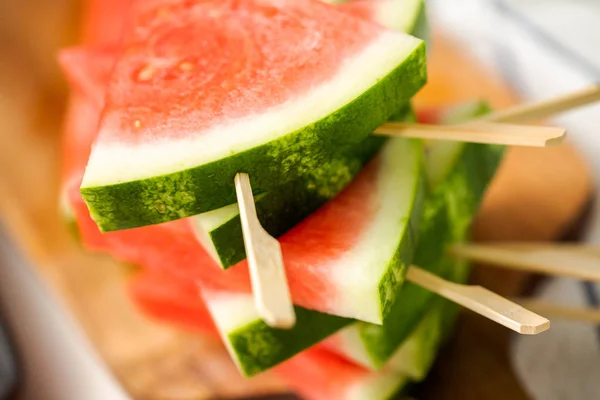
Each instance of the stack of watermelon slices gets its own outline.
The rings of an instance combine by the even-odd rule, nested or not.
[[[427,37],[423,0],[358,0],[331,5],[315,0],[266,0],[220,1],[146,0],[112,1],[88,0],[81,45],[61,51],[59,59],[72,89],[65,127],[62,205],[66,221],[77,226],[81,241],[88,250],[107,252],[119,260],[139,266],[141,272],[129,284],[133,301],[150,316],[198,334],[219,335],[242,373],[248,377],[271,369],[307,399],[384,399],[425,376],[450,329],[456,312],[455,306],[404,280],[405,269],[413,262],[450,280],[464,282],[469,268],[443,256],[446,245],[467,240],[471,220],[501,158],[502,148],[484,145],[371,137],[369,132],[388,119],[410,121],[416,118],[409,100],[425,82],[424,44],[417,37]],[[290,330],[270,328],[259,317],[252,298],[233,180],[237,171],[250,173],[261,224],[279,240],[298,320]],[[448,123],[472,118],[488,111],[486,105],[478,102],[446,110],[416,110],[416,117],[425,122]]]

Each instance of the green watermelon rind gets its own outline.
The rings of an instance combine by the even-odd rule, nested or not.
[[[103,232],[125,229],[166,222],[195,215],[223,207],[236,202],[234,178],[239,171],[250,174],[254,194],[258,194],[299,178],[317,166],[346,144],[357,143],[404,105],[426,83],[425,46],[421,41],[401,64],[362,94],[332,114],[301,129],[261,145],[225,158],[181,171],[172,172],[144,179],[100,186],[82,186],[80,190],[93,218]],[[344,141],[335,132],[344,132]]]
[[[417,249],[415,255],[415,263],[420,264],[435,273],[441,274],[453,266],[454,262],[443,256],[445,245],[453,242],[465,240],[472,219],[502,157],[502,147],[489,145],[460,143],[453,158],[454,162],[447,165],[449,173],[426,198]],[[359,341],[353,340],[353,348],[347,348],[343,355],[371,369],[378,369],[384,366],[400,345],[408,338],[427,310],[434,298],[433,294],[411,283],[406,283],[403,287],[396,307],[392,307],[382,326],[359,321],[345,329],[357,331],[349,333],[350,337],[360,337]],[[468,118],[488,112],[489,108],[483,101],[470,108],[474,113],[463,113],[461,118]],[[452,230],[444,232],[443,225]]]
[[[353,320],[322,313],[296,306],[295,309],[297,321],[295,326],[290,330],[272,328],[260,319],[227,333],[228,346],[236,359],[236,363],[244,376],[251,377],[269,369],[299,353],[312,345],[317,343],[352,322]]]

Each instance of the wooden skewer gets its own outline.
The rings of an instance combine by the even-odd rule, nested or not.
[[[564,306],[551,303],[542,300],[538,300],[517,298],[513,300],[530,310],[548,315],[550,318],[565,319],[596,324],[600,324],[600,309],[587,307]]]
[[[495,112],[477,119],[477,121],[517,123],[547,118],[553,115],[563,112],[595,102],[600,101],[600,84],[594,84],[581,90],[577,91],[550,99],[517,106]]]
[[[250,273],[255,304],[262,319],[271,327],[289,329],[295,325],[296,317],[290,295],[284,268],[280,244],[277,240],[269,235],[261,225],[256,213],[256,209],[248,175],[244,173],[238,173],[235,177],[235,184],[245,246]]]
[[[496,243],[498,244],[461,244],[452,246],[447,250],[452,256],[484,263],[483,265],[493,265],[515,270],[528,271],[600,282],[600,248],[596,247],[576,245],[538,244],[517,243],[513,244]]]
[[[547,319],[532,312],[515,303],[480,286],[466,285],[459,284],[445,280],[427,271],[415,266],[410,266],[407,275],[408,280],[426,289],[490,319],[521,334],[534,335],[549,329],[550,323]]]
[[[481,122],[456,125],[433,125],[389,122],[382,125],[374,131],[374,134],[380,135],[437,140],[462,141],[466,142],[479,143],[543,147],[560,144],[566,138],[566,131],[561,128],[542,126],[532,126],[514,125],[485,122]]]
[[[600,101],[600,84],[594,84],[584,89],[551,99],[516,106],[505,110],[501,110],[474,120],[468,123],[448,126],[429,125],[391,122],[385,123],[375,130],[373,134],[437,140],[447,140],[480,143],[543,147],[560,144],[566,137],[564,130],[559,128],[522,126],[523,125],[506,125],[506,123],[517,123],[545,118],[550,116],[595,102]]]

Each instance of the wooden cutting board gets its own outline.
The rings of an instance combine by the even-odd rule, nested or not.
[[[129,302],[124,289],[125,271],[108,257],[87,255],[76,243],[65,228],[58,212],[58,170],[60,162],[60,133],[67,90],[52,58],[58,48],[72,40],[77,12],[68,1],[25,0],[0,4],[0,194],[0,218],[58,297],[67,304],[124,387],[137,399],[186,399],[219,398],[281,391],[282,385],[267,375],[248,381],[239,376],[219,343],[185,334],[150,321],[136,311]],[[551,149],[511,149],[487,197],[475,227],[476,237],[481,240],[492,239],[554,240],[579,216],[591,193],[589,171],[569,145]],[[508,331],[479,317],[465,313],[454,337],[420,391],[419,399],[517,399],[526,397],[509,367],[507,352]],[[436,31],[430,65],[430,82],[418,99],[418,103],[442,105],[478,97],[489,99],[497,107],[514,104],[517,100],[504,84],[479,67],[441,34]],[[498,270],[476,270],[474,279],[504,294],[521,293],[526,277]]]

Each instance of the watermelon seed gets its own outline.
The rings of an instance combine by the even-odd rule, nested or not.
[[[135,120],[134,123],[135,128],[139,128],[138,129],[142,126],[142,124],[140,120]]]
[[[138,72],[137,77],[138,81],[149,81],[154,76],[155,70],[153,66],[149,64],[144,67]]]

